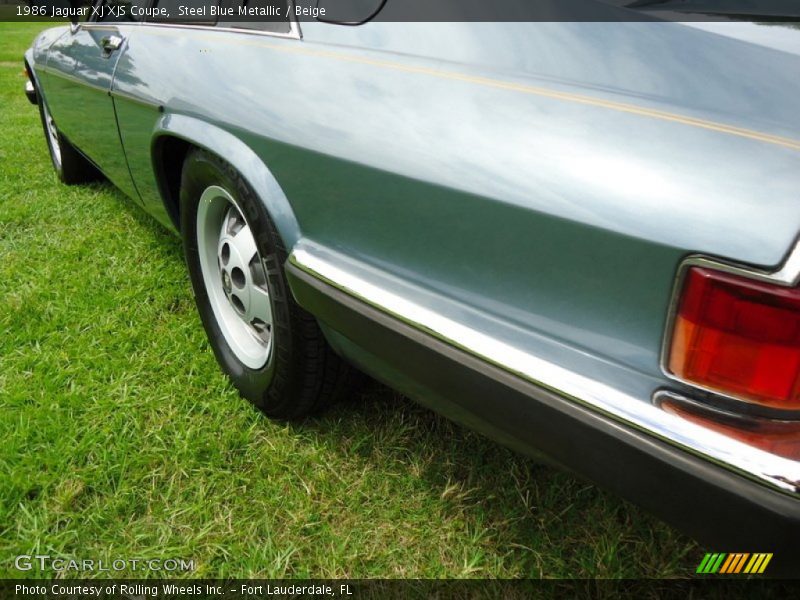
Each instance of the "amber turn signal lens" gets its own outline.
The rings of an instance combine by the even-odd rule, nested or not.
[[[667,364],[670,372],[684,381],[743,400],[779,409],[800,409],[800,289],[765,283],[706,268],[692,267],[687,271],[676,312]]]

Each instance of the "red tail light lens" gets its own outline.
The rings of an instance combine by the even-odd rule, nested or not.
[[[775,408],[800,409],[800,290],[756,281],[711,269],[692,267],[687,273],[677,309],[667,363],[669,371],[681,379],[724,394]]]

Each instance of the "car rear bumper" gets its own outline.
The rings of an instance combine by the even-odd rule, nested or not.
[[[678,419],[638,399],[631,399],[634,418],[628,419],[588,399],[529,378],[520,369],[489,360],[461,344],[445,338],[429,324],[423,327],[387,304],[382,306],[369,297],[368,286],[357,291],[353,281],[341,276],[330,257],[301,242],[286,265],[291,287],[298,302],[333,330],[344,333],[353,344],[376,357],[424,391],[419,400],[437,410],[486,433],[523,452],[546,455],[555,462],[648,509],[718,551],[774,552],[770,574],[795,572],[800,526],[800,501],[796,463],[783,459],[772,461],[740,443],[720,435],[689,424],[688,428]],[[678,428],[675,436],[669,434],[672,426]],[[746,453],[745,457],[735,455],[738,450]]]

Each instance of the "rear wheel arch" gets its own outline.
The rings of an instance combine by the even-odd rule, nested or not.
[[[269,416],[281,420],[299,418],[312,414],[347,393],[354,381],[352,370],[330,348],[314,317],[299,306],[293,298],[283,266],[287,257],[286,247],[265,204],[232,164],[203,148],[194,147],[184,158],[179,195],[184,249],[198,311],[219,364],[241,394]]]
[[[193,148],[199,148],[222,158],[234,168],[253,189],[273,221],[286,247],[290,250],[301,237],[300,228],[292,208],[281,186],[265,162],[242,140],[230,133],[210,123],[194,117],[165,113],[157,124],[151,147],[151,153],[158,190],[176,229],[180,230],[180,217],[179,198],[181,173],[186,156]]]

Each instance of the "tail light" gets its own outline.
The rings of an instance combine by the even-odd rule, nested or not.
[[[724,395],[773,408],[790,410],[800,408],[800,289],[771,284],[707,268],[692,267],[687,271],[677,306],[671,339],[666,362],[669,372],[681,380]]]

